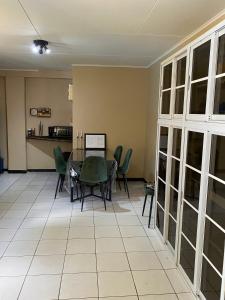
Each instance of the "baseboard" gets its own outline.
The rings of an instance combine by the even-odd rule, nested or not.
[[[8,173],[27,173],[27,170],[8,170]]]
[[[56,172],[56,169],[29,169],[26,171],[33,172]]]

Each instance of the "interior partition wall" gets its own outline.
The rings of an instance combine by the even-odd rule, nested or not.
[[[214,300],[225,300],[225,261],[224,257],[225,247],[225,28],[225,22],[217,26],[161,64],[160,97],[158,123],[158,130],[156,177],[156,229],[170,250],[181,272],[194,291],[201,299]]]

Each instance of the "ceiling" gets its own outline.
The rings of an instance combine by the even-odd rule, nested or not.
[[[68,69],[73,64],[129,65],[134,66],[146,66],[150,64],[182,39],[225,8],[225,0],[93,0],[0,0],[0,69],[39,69],[43,68],[62,69]],[[38,38],[37,31],[42,39],[49,40],[52,52],[48,55],[34,55],[31,50],[32,41]]]

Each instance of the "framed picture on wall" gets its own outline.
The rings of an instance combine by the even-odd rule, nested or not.
[[[37,108],[37,116],[40,117],[51,117],[51,108],[45,107],[39,107],[41,108]]]
[[[99,150],[105,150],[106,148],[106,134],[104,133],[85,133],[84,138],[84,148],[88,150],[88,149]]]

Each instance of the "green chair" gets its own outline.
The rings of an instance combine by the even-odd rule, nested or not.
[[[118,145],[115,150],[114,155],[115,160],[116,160],[118,168],[120,165],[121,157],[122,155],[123,147],[122,145]]]
[[[58,145],[53,151],[55,161],[56,171],[59,174],[56,189],[55,194],[55,198],[56,198],[58,190],[61,191],[62,189],[65,178],[66,172],[67,164],[63,155],[63,153],[60,147]]]
[[[124,187],[126,193],[127,191],[128,197],[129,199],[130,197],[129,190],[128,188],[127,177],[126,177],[129,167],[132,154],[132,149],[128,149],[124,159],[123,164],[119,167],[118,168],[117,172],[119,187],[121,191],[120,181],[119,176],[122,176],[124,183]]]
[[[87,186],[91,188],[92,189],[96,186],[100,185],[101,197],[104,202],[104,206],[106,211],[106,194],[108,178],[108,174],[107,163],[105,159],[101,157],[95,156],[88,156],[84,161],[81,170],[79,179],[81,194],[81,211],[83,211],[83,207],[85,195],[85,187]]]

